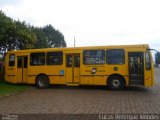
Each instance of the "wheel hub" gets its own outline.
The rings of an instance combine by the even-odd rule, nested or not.
[[[112,81],[114,82],[112,83],[114,87],[119,87],[120,85],[120,84],[119,80],[116,79]]]
[[[40,79],[39,82],[39,86],[43,87],[44,85],[45,87],[45,80],[44,79]]]

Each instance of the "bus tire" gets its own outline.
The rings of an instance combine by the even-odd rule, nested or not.
[[[36,87],[42,89],[48,88],[49,86],[49,80],[47,76],[45,75],[39,75],[36,79]]]
[[[123,78],[117,75],[114,75],[110,77],[108,81],[109,90],[110,89],[116,91],[120,90],[124,87],[124,83]]]

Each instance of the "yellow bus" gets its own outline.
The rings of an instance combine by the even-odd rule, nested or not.
[[[76,86],[81,85],[102,85],[109,86],[110,89],[115,90],[119,90],[126,86],[136,85],[147,86],[154,86],[154,70],[152,58],[150,50],[149,45],[145,44],[141,44],[139,45],[124,45],[102,46],[85,47],[63,48],[56,48],[38,49],[24,50],[10,51],[6,53],[5,60],[5,77],[6,81],[15,83],[35,84],[39,88],[48,88],[52,84],[59,84]]]

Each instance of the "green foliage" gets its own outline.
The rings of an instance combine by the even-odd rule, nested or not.
[[[63,34],[57,30],[55,30],[55,29],[52,25],[48,25],[46,26],[42,27],[44,28],[36,27],[31,27],[32,31],[36,34],[37,38],[37,41],[34,47],[37,48],[44,48],[48,47],[46,48],[57,47],[66,47],[66,42],[65,42]]]
[[[37,39],[36,38],[36,43],[34,44],[34,48],[47,48],[48,47],[47,40],[45,37],[45,35],[42,29],[43,28],[35,27],[32,26],[31,28],[32,30],[35,34]]]
[[[155,55],[155,62],[156,64],[160,64],[160,52],[157,52]]]
[[[1,47],[0,51],[2,51],[6,52],[7,50],[24,49],[32,48],[33,45],[36,41],[36,36],[34,34],[29,28],[25,22],[15,21],[8,17],[1,11],[0,12],[0,49]]]
[[[36,36],[35,35],[28,26],[25,22],[15,21],[16,25],[17,32],[16,30],[17,35],[16,42],[17,44],[17,48],[22,49],[29,49],[33,48],[34,43],[35,45],[36,40]]]
[[[39,48],[58,47],[66,47],[66,42],[65,42],[63,34],[57,30],[55,30],[53,26],[49,25],[46,26],[42,28],[41,27],[37,27],[31,26],[27,24],[24,22],[12,20],[9,16],[8,18],[0,9],[0,52],[7,52],[8,50],[23,49]]]
[[[7,81],[1,81],[0,79],[0,96],[3,96],[17,93],[27,90],[33,88],[30,86],[24,85],[20,85],[19,83],[19,85],[6,82]]]

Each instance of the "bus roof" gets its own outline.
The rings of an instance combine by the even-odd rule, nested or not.
[[[61,47],[48,48],[34,49],[19,50],[15,50],[9,51],[7,52],[31,52],[36,51],[34,52],[38,51],[36,52],[44,50],[45,51],[56,50],[54,51],[61,50],[74,50],[89,49],[99,49],[110,48],[114,48],[112,49],[117,48],[149,48],[149,45],[147,44],[135,44],[133,45],[113,45],[99,46],[91,46],[77,47],[63,47],[59,48]]]

